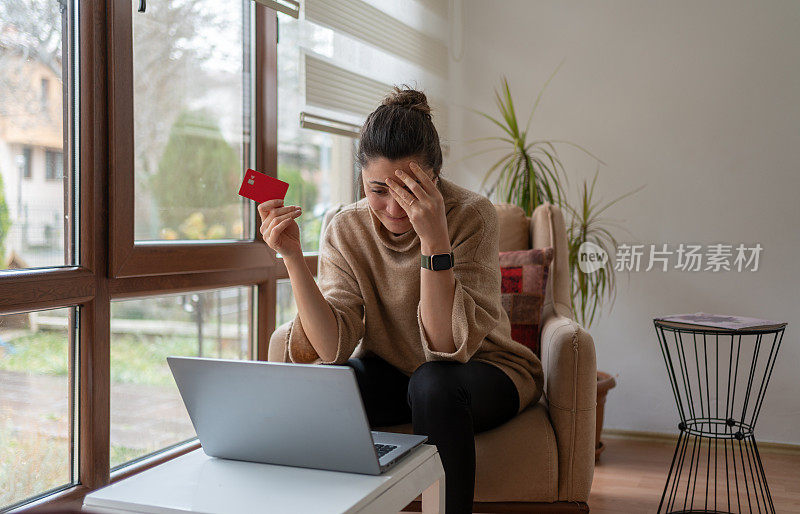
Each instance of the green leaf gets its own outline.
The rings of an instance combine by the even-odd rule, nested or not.
[[[549,83],[558,71],[563,64],[566,58],[564,58],[553,73],[548,79],[537,96],[536,100],[529,116],[526,126],[525,132],[527,133],[530,123],[534,113],[535,112],[540,100],[543,93]]]
[[[507,127],[494,118],[487,114],[470,108],[471,111],[484,117],[499,127],[513,138],[514,134],[509,131]]]
[[[495,140],[497,141],[506,142],[513,145],[516,143],[512,139],[495,136],[488,137],[474,138],[467,140],[467,142],[472,143],[483,141]]]

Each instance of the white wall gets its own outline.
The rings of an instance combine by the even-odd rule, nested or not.
[[[758,440],[800,444],[800,379],[796,370],[800,359],[800,202],[800,146],[800,2],[792,1],[545,1],[463,1],[464,56],[452,66],[453,100],[462,107],[452,108],[453,154],[443,173],[462,185],[477,190],[492,155],[458,160],[480,146],[466,143],[469,138],[498,134],[489,123],[462,108],[468,106],[494,113],[493,90],[506,73],[521,117],[526,119],[538,91],[563,58],[567,60],[546,90],[532,124],[532,137],[569,140],[588,148],[608,164],[600,170],[598,193],[607,200],[646,183],[646,188],[609,211],[611,217],[622,220],[634,236],[617,232],[619,241],[646,243],[759,243],[764,247],[757,272],[640,271],[621,276],[615,308],[590,329],[597,347],[598,368],[619,376],[606,404],[606,428],[677,434],[677,412],[651,318],[665,314],[700,311],[761,317],[789,322],[756,430]],[[593,159],[562,144],[558,149],[569,174],[573,196],[578,183],[596,171]]]

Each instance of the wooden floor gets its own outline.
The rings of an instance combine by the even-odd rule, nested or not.
[[[592,489],[588,503],[592,514],[657,513],[676,443],[657,441],[603,436],[603,441],[606,447],[595,467]],[[759,450],[774,505],[777,513],[800,513],[800,452],[790,452],[759,446]],[[733,512],[750,512],[749,507],[743,506],[743,510],[732,509]],[[758,512],[754,504],[754,512]]]

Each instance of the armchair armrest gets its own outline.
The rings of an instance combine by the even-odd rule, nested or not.
[[[277,362],[292,363],[291,359],[289,355],[288,346],[288,337],[293,321],[289,321],[277,327],[271,336],[268,351],[268,356],[267,361],[272,362]],[[322,359],[318,357],[307,364],[318,364],[322,363]]]
[[[595,455],[597,382],[595,349],[592,337],[577,322],[557,310],[550,312],[543,322],[541,341],[541,360],[544,371],[545,387],[544,395],[557,441],[558,457],[558,487],[559,501],[588,501],[593,478]]]

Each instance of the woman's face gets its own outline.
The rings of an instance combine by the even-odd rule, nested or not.
[[[413,228],[405,212],[398,202],[393,198],[385,181],[388,176],[397,182],[403,183],[395,173],[395,170],[400,169],[413,178],[415,174],[408,164],[413,161],[420,163],[412,157],[396,160],[391,160],[381,157],[371,160],[362,169],[362,179],[364,190],[370,206],[382,223],[388,230],[396,235],[402,234]],[[433,173],[429,170],[425,170],[429,177],[433,179]],[[403,187],[410,192],[408,186]]]

